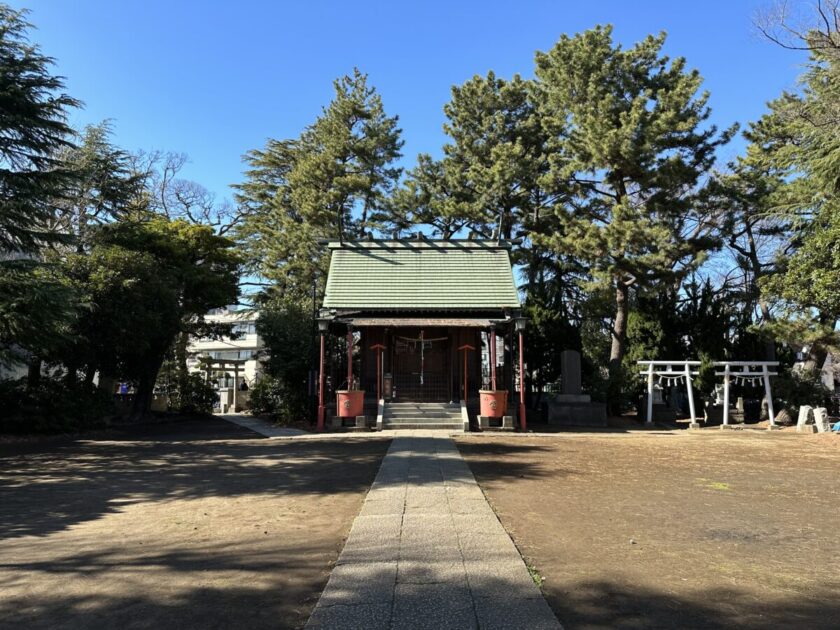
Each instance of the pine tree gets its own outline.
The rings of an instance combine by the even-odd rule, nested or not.
[[[530,94],[531,84],[517,75],[509,81],[498,78],[491,71],[486,77],[476,76],[460,86],[452,87],[452,100],[443,107],[446,118],[444,130],[451,140],[443,148],[444,158],[435,161],[428,155],[419,156],[418,165],[409,176],[406,187],[414,196],[413,222],[430,225],[446,239],[465,228],[488,239],[494,234],[506,238],[524,234],[526,225],[531,229],[540,221],[540,211],[550,204],[539,185],[539,178],[547,171],[546,140],[536,108]]]
[[[794,228],[789,245],[789,254],[779,260],[779,274],[763,279],[763,293],[767,298],[780,300],[779,317],[772,328],[778,338],[797,344],[809,344],[808,368],[821,368],[829,347],[840,344],[837,326],[840,316],[837,288],[840,284],[840,128],[840,25],[837,1],[818,8],[811,25],[800,31],[790,24],[778,25],[786,34],[796,40],[789,46],[810,50],[809,63],[800,80],[803,89],[797,93],[786,92],[770,104],[770,110],[757,126],[762,138],[762,164],[768,172],[778,172],[783,182],[778,193],[781,200],[777,213],[783,220],[790,221]],[[774,41],[783,42],[764,30]]]
[[[545,241],[558,252],[566,253],[586,263],[594,287],[610,287],[615,298],[610,359],[610,399],[613,412],[618,411],[622,380],[621,363],[625,350],[630,289],[674,281],[699,263],[711,243],[703,224],[695,219],[698,186],[714,162],[716,147],[729,139],[734,130],[719,134],[714,126],[705,125],[709,115],[708,93],[697,94],[702,81],[698,72],[687,70],[684,58],[669,59],[661,53],[666,35],[650,36],[626,50],[613,43],[611,26],[596,28],[573,37],[564,36],[549,52],[536,54],[537,85],[547,126],[556,134],[559,149],[553,154],[550,178],[566,197],[557,208],[562,228]]]
[[[256,273],[273,282],[280,293],[308,297],[318,272],[324,273],[324,253],[317,243],[318,239],[355,239],[374,232],[386,219],[386,202],[402,171],[395,164],[402,146],[396,117],[386,116],[379,94],[368,85],[366,76],[355,69],[354,74],[334,81],[335,97],[313,124],[306,128],[298,139],[284,141],[270,140],[264,149],[252,151],[245,158],[249,166],[244,183],[237,186],[237,200],[244,208],[246,216],[237,232]]]

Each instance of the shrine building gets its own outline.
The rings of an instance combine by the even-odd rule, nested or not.
[[[464,428],[480,422],[487,426],[524,427],[526,423],[522,383],[524,372],[522,349],[525,325],[510,259],[511,242],[475,240],[433,240],[420,236],[411,239],[328,242],[330,262],[325,294],[319,316],[320,360],[318,387],[318,427],[353,424],[383,428]]]

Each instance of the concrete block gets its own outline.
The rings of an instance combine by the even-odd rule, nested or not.
[[[355,417],[355,424],[356,428],[367,428],[367,417],[363,415]]]
[[[698,422],[690,422],[689,425],[689,429],[699,429],[701,428],[701,424]]]

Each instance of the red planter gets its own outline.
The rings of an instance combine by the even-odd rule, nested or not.
[[[499,418],[505,415],[507,407],[507,390],[480,390],[480,415],[486,417]]]
[[[364,397],[365,391],[361,390],[340,390],[336,392],[337,398],[337,405],[338,417],[347,418],[363,415],[364,405]]]

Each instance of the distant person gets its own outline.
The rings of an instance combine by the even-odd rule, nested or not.
[[[249,387],[245,379],[242,379],[242,380],[239,386],[239,390],[242,391],[248,391]]]

